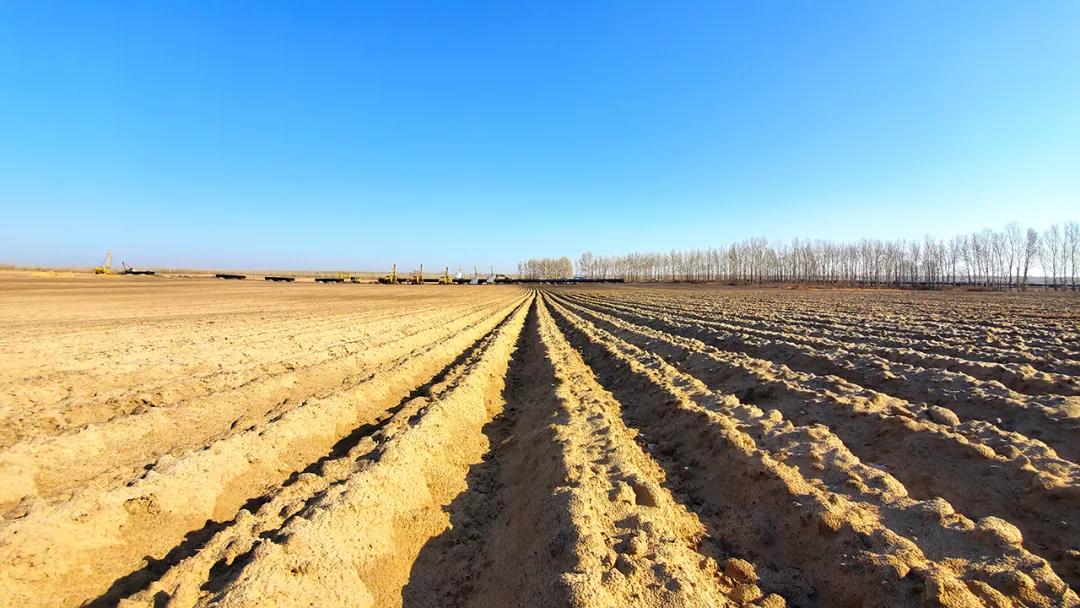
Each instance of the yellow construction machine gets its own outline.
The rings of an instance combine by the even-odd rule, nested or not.
[[[103,264],[94,268],[94,273],[102,275],[111,275],[115,274],[112,269],[112,259],[111,250],[107,251]]]
[[[419,270],[410,278],[409,283],[415,285],[424,285],[423,270],[423,264],[421,264]]]
[[[444,285],[450,285],[455,284],[455,279],[448,274],[448,267],[444,269],[443,275],[432,278],[424,278],[423,265],[422,263],[418,270],[409,275],[398,275],[395,264],[390,274],[382,276],[378,280],[379,283],[397,285],[397,284],[422,285],[429,283]]]
[[[399,278],[396,271],[396,264],[394,264],[391,273],[379,278],[377,282],[384,284],[389,284],[396,285],[402,282]]]

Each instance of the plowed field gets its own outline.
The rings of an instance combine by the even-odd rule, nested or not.
[[[555,288],[325,285],[150,279],[48,279],[0,278],[0,606],[408,606],[1077,606],[1080,570],[1080,301],[1068,295],[647,287]]]

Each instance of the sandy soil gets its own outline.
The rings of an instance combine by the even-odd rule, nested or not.
[[[532,290],[514,287],[329,285],[6,273],[0,283],[0,606],[142,606],[1078,606],[1080,559],[1080,300],[1065,295],[805,291],[623,286]]]

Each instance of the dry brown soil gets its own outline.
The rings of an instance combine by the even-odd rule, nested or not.
[[[409,606],[1078,606],[1080,562],[1080,299],[1066,294],[992,294],[636,286],[530,289],[507,286],[407,286],[287,284],[1,272],[0,282],[0,606]]]

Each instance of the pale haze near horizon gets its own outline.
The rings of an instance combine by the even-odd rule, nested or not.
[[[488,267],[507,272],[523,258],[719,246],[747,237],[836,239],[945,237],[1016,222],[1039,229],[1080,215],[1080,3],[904,3],[900,6],[758,3],[674,7],[666,3],[602,3],[579,6],[392,3],[354,7],[279,3],[229,7],[16,2],[0,5],[0,242],[0,263],[93,266],[107,250],[138,267],[351,269]]]

